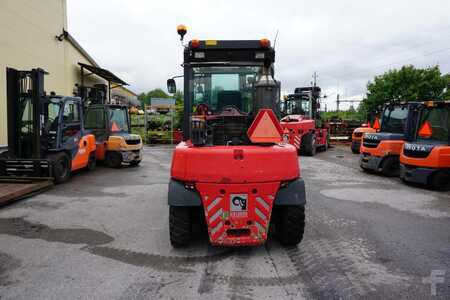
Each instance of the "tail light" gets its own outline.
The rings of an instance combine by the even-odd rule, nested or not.
[[[270,40],[265,38],[264,38],[260,40],[260,46],[263,48],[269,48],[270,46]]]
[[[195,39],[191,40],[190,44],[191,48],[199,48],[200,44],[200,41],[198,39]]]

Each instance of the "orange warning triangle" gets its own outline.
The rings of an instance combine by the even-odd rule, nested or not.
[[[115,121],[114,120],[111,126],[111,131],[114,132],[120,131],[120,130]]]
[[[274,114],[273,111],[266,109],[261,109],[258,114],[251,126],[248,132],[248,136],[253,143],[277,143],[282,141],[282,135],[283,131]]]
[[[428,138],[432,136],[432,129],[431,125],[429,121],[425,121],[421,128],[420,129],[418,133],[419,136],[424,138]]]
[[[375,118],[374,125],[373,124],[373,129],[378,130],[379,130],[381,126],[380,125],[379,119],[377,118]]]

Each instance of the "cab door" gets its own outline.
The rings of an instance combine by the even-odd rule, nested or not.
[[[89,151],[87,151],[88,141],[84,136],[83,138],[82,126],[81,103],[75,99],[67,99],[64,104],[64,108],[62,118],[62,148],[66,150],[70,154],[72,162],[71,171],[85,167],[87,165],[89,157]]]

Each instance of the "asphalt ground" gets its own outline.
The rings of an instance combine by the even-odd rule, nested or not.
[[[450,193],[433,191],[403,184],[399,179],[382,177],[363,173],[358,166],[358,157],[347,148],[337,147],[310,157],[299,157],[307,191],[307,221],[304,239],[298,247],[284,248],[274,239],[270,238],[265,246],[249,248],[219,248],[209,246],[207,236],[200,230],[190,248],[178,250],[172,248],[169,243],[167,193],[172,148],[166,147],[145,148],[144,162],[138,167],[117,170],[100,167],[93,172],[79,172],[68,182],[37,196],[0,208],[0,299],[286,299],[372,298],[377,299],[450,299]]]

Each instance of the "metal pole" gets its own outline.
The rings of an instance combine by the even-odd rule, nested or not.
[[[337,93],[337,101],[336,99],[337,106],[337,112],[339,112],[340,97],[339,93],[338,95]]]
[[[144,123],[145,137],[145,143],[148,143],[148,119],[147,110],[147,106],[148,105],[144,104],[144,119],[145,125]]]
[[[173,137],[174,131],[173,133],[174,125],[173,127],[174,123],[173,109],[171,106],[171,145],[173,145]]]

